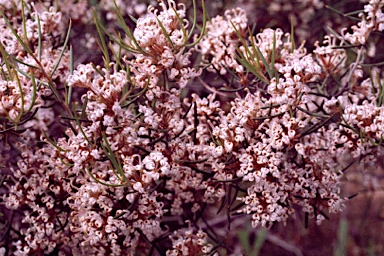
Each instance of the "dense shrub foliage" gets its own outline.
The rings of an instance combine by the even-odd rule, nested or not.
[[[352,163],[358,162],[367,166],[377,166],[384,155],[383,146],[384,117],[384,82],[381,62],[377,62],[376,52],[384,49],[379,45],[384,27],[383,1],[378,0],[362,1],[363,10],[348,14],[353,19],[342,28],[338,24],[311,46],[297,40],[296,29],[300,38],[305,38],[312,16],[326,7],[322,1],[307,1],[297,4],[302,13],[292,23],[291,32],[271,26],[256,32],[248,21],[246,11],[238,7],[210,19],[204,2],[176,3],[172,0],[160,1],[156,8],[143,1],[81,1],[0,1],[0,61],[0,163],[2,179],[3,224],[0,254],[17,255],[199,255],[241,254],[240,244],[227,244],[209,228],[220,222],[225,223],[223,229],[229,229],[232,221],[239,218],[250,219],[253,228],[270,227],[276,223],[283,225],[299,211],[320,225],[329,214],[342,211],[349,195],[342,194],[340,183],[344,173]],[[288,4],[283,1],[269,1],[268,10],[273,16]]]

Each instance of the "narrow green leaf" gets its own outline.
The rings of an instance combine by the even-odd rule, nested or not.
[[[117,159],[116,158],[108,142],[105,132],[102,132],[102,135],[105,145],[101,144],[102,147],[104,152],[108,158],[112,163],[113,164],[114,170],[113,170],[118,179],[124,183],[126,181],[126,177],[123,170],[119,160]],[[115,172],[116,169],[118,173]]]
[[[24,113],[24,102],[25,104],[24,98],[24,94],[23,92],[21,83],[19,78],[16,72],[17,71],[12,71],[15,72],[15,76],[17,83],[19,91],[20,96],[21,104],[20,112],[17,118],[16,117],[17,122],[19,122]],[[17,129],[17,126],[16,127]]]
[[[328,5],[324,6],[328,9],[329,9],[336,13],[344,16],[344,14],[338,10]]]
[[[194,30],[197,24],[197,9],[196,0],[192,0],[193,6],[193,19],[192,26],[189,33],[187,37],[187,42],[190,39],[194,32]]]
[[[99,25],[99,22],[97,22],[97,18],[95,13],[94,12],[94,17],[96,21],[95,20],[96,27],[99,37],[99,38],[101,42],[101,47],[100,47],[102,51],[104,56],[105,64],[104,66],[107,68],[109,68],[110,63],[110,59],[107,45],[106,44],[102,30]]]
[[[348,222],[346,219],[342,219],[339,224],[339,228],[337,245],[334,252],[334,256],[343,256],[347,255],[346,246],[347,248],[348,232]]]
[[[14,56],[11,56],[12,60],[16,62],[31,68],[34,69],[35,69],[39,70],[40,68],[31,64],[24,62],[18,59]]]
[[[378,106],[381,107],[383,103],[384,97],[384,83],[382,83],[379,75],[377,75],[377,80],[379,87],[378,102]],[[372,85],[374,86],[373,82]]]
[[[31,79],[33,90],[32,98],[30,107],[29,108],[27,111],[28,112],[30,112],[35,105],[36,98],[37,94],[37,87],[35,77],[32,71],[31,75],[32,79]]]
[[[25,38],[25,42],[29,45],[29,41],[27,32],[26,21],[25,12],[24,7],[25,9],[25,4],[24,0],[21,1],[22,6],[21,11],[22,18],[23,34]]]
[[[8,76],[5,72],[3,67],[1,65],[0,70],[2,79],[8,81],[8,79],[9,81]]]
[[[62,50],[56,63],[51,73],[51,77],[52,79],[52,75],[53,76],[61,61],[65,51],[68,43],[69,41],[71,29],[72,23],[71,19],[70,18],[69,23],[68,30],[66,36],[63,46],[62,45]]]
[[[109,187],[122,187],[127,185],[129,184],[112,184],[104,182],[95,177],[88,168],[85,168],[87,172],[91,177],[93,179],[98,183]]]
[[[176,16],[180,27],[182,31],[184,40],[184,44],[186,44],[186,42],[187,42],[189,38],[187,37],[187,33],[183,24],[183,21],[179,15],[176,9],[172,7],[173,10]]]
[[[137,24],[137,19],[131,15],[129,15],[130,19],[136,24]]]
[[[311,126],[307,127],[300,132],[300,136],[299,136],[300,138],[304,137],[304,136],[312,133],[315,132],[322,127],[328,122],[329,122],[332,117],[332,116],[330,117],[329,118],[324,120],[319,123],[317,123]]]
[[[96,66],[94,63],[90,63],[91,65],[98,74],[102,77],[103,77],[104,80],[105,78],[105,74],[100,70],[100,66]]]
[[[252,255],[258,256],[260,255],[260,251],[266,239],[267,235],[267,231],[263,228],[262,228],[257,232],[257,236],[255,246],[253,252],[255,253]]]
[[[160,26],[163,33],[171,47],[171,49],[175,50],[174,44],[173,43],[168,33],[162,23],[157,17],[156,19],[157,21]]]
[[[251,251],[249,238],[248,233],[249,235],[249,231],[245,230],[240,230],[237,235],[241,245],[244,251],[244,255],[251,255]]]
[[[8,74],[8,78],[5,72],[3,70],[3,75],[5,79],[13,81],[12,70],[12,68],[10,67],[14,66],[10,63],[9,59],[9,55],[5,50],[2,43],[0,41],[0,52],[2,56],[2,58],[6,66]]]
[[[86,140],[88,143],[89,146],[91,143],[91,142],[87,136],[86,135],[82,127],[81,122],[79,119],[79,117],[77,115],[76,111],[73,111],[73,118],[75,119],[76,123],[77,124],[79,129],[83,136]]]
[[[268,62],[267,61],[263,55],[260,49],[258,49],[260,48],[256,46],[256,49],[263,63],[268,74],[270,78],[273,78],[273,73],[269,66]]]
[[[377,62],[379,63],[364,64],[358,64],[361,66],[365,67],[380,66],[384,65],[384,62]]]
[[[73,88],[72,85],[69,85],[67,90],[66,91],[66,95],[65,93],[66,98],[65,103],[66,101],[67,106],[71,106],[70,105],[72,98],[72,92]],[[70,59],[70,74],[72,75],[74,70],[74,66],[73,51],[72,45],[71,44],[69,49]]]
[[[291,47],[290,52],[293,53],[296,48],[295,43],[294,30],[294,26],[293,17],[291,20],[291,34],[290,32]]]
[[[364,10],[358,10],[350,12],[349,12],[343,15],[345,16],[349,16],[359,14],[364,12]]]
[[[0,179],[0,187],[3,186],[6,175],[2,175]],[[2,164],[0,164],[0,166],[1,168],[6,167]],[[2,216],[3,216],[2,212],[1,215]]]
[[[3,12],[4,11],[0,10],[0,15],[2,16],[8,27],[11,31],[14,36],[15,36],[17,40],[28,54],[33,55],[33,53],[29,46],[25,44],[25,43],[22,39],[17,33],[17,32],[12,26],[9,20]]]
[[[50,139],[49,137],[43,129],[42,131],[44,136],[50,144],[60,151],[62,152],[66,152],[66,150],[65,150],[59,146],[58,147],[57,143]]]
[[[344,41],[344,38],[338,33],[330,27],[327,27],[327,30],[329,30],[329,32],[335,36],[335,37],[341,41]]]
[[[207,21],[207,14],[206,7],[204,1],[205,0],[200,1],[202,2],[203,16],[203,24],[200,35],[199,36],[193,43],[186,45],[188,47],[192,47],[199,43],[205,34],[206,27]],[[192,29],[191,32],[192,33],[193,33]]]
[[[95,23],[98,23],[98,25],[104,33],[104,34],[108,36],[108,38],[117,44],[124,49],[128,51],[133,53],[142,54],[142,52],[133,48],[129,46],[125,43],[124,39],[121,38],[119,34],[118,36],[117,34],[114,36],[107,30],[100,20],[99,20],[96,15],[95,21]],[[118,39],[114,38],[117,37]],[[97,14],[93,14],[95,15]]]
[[[256,61],[255,66],[250,63],[246,57],[243,54],[240,49],[236,48],[238,49],[238,54],[236,57],[236,58],[240,63],[243,66],[249,71],[253,74],[259,79],[264,82],[264,83],[269,84],[269,82],[268,80],[261,71],[258,61]]]
[[[118,52],[116,54],[116,51],[115,51],[113,46],[111,42],[109,44],[109,48],[111,51],[113,56],[114,56],[116,63],[116,64],[120,69],[124,69],[124,67],[121,62],[121,48],[123,48],[119,46]]]
[[[260,58],[258,54],[256,49],[257,47],[256,43],[255,39],[256,40],[254,36],[250,37],[250,40],[253,53],[251,54],[250,52],[250,56],[252,56],[252,60],[253,58],[256,65],[257,71],[258,69],[260,73],[263,73],[261,69],[260,60]]]
[[[88,101],[88,97],[85,97],[82,107],[81,111],[81,115],[80,117],[81,119],[85,119],[86,115],[86,109]]]
[[[130,92],[129,92],[123,96],[121,100],[118,102],[121,104],[128,98],[135,98],[123,106],[122,107],[122,108],[126,107],[132,103],[136,101],[136,99],[147,91],[150,81],[150,77],[148,75],[148,79],[146,84],[142,91],[141,91],[138,93],[134,95],[129,95]]]
[[[317,113],[311,112],[305,109],[298,106],[296,106],[296,108],[305,113],[312,116],[322,118],[328,118],[331,116],[319,114]]]
[[[119,8],[118,7],[115,0],[113,0],[114,2],[115,7],[117,15],[117,16],[119,23],[122,27],[125,32],[132,41],[136,47],[136,51],[137,49],[141,54],[146,55],[147,55],[147,52],[143,49],[142,49],[133,35],[130,29],[126,24],[122,15]]]
[[[54,1],[55,5],[55,12],[58,12],[59,10],[59,6],[58,1],[60,0],[56,0]]]
[[[281,116],[285,114],[285,112],[280,112],[282,113],[278,113],[273,115],[270,114],[270,112],[268,116],[264,116],[252,118],[254,120],[261,120],[272,119],[272,118]]]
[[[275,66],[276,44],[276,32],[274,32],[273,41],[272,54],[271,58],[271,62],[270,69],[273,70],[273,73],[271,77],[270,77],[271,79],[276,76],[275,75],[277,71],[275,70]]]
[[[234,89],[230,89],[222,87],[223,88],[219,88],[218,91],[229,92],[237,92],[245,89],[247,87],[242,87]]]
[[[27,73],[16,66],[17,67],[15,67],[18,72],[19,73],[30,79],[32,79],[32,76],[28,74]],[[36,81],[41,84],[49,88],[50,88],[50,84],[46,82],[36,78],[34,78],[35,80]]]
[[[375,146],[377,147],[382,145],[383,141],[383,135],[380,135],[380,138],[378,142],[377,143],[375,138],[373,138],[369,137],[369,141]]]

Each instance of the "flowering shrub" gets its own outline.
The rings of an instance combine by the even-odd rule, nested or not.
[[[278,29],[266,28],[257,34],[249,30],[245,11],[237,7],[207,21],[204,2],[202,6],[203,24],[197,25],[197,3],[192,3],[194,16],[190,20],[187,6],[170,1],[159,1],[158,8],[150,6],[144,14],[146,3],[115,1],[113,8],[107,0],[94,7],[94,17],[103,63],[80,63],[75,67],[70,36],[72,27],[88,24],[92,18],[87,1],[72,1],[52,7],[46,2],[17,1],[1,5],[0,48],[1,55],[0,106],[0,143],[4,212],[15,216],[6,220],[1,252],[11,255],[218,255],[224,243],[210,233],[210,221],[224,216],[229,229],[231,221],[241,216],[251,218],[252,228],[269,227],[279,222],[285,223],[299,210],[320,224],[329,214],[342,211],[347,198],[340,192],[340,181],[345,170],[355,161],[374,165],[383,155],[384,112],[383,107],[383,74],[378,65],[365,63],[365,56],[376,46],[369,43],[371,33],[384,31],[383,1],[371,0],[360,14],[358,23],[338,33],[329,34],[309,53],[304,44],[296,46],[294,34]],[[141,16],[131,20],[135,28],[125,22],[126,13]],[[106,20],[115,20],[115,25],[110,26],[99,16],[106,12]],[[194,91],[196,85],[208,89]],[[120,24],[120,30],[114,32],[116,24]],[[84,10],[84,16],[73,10]]]

